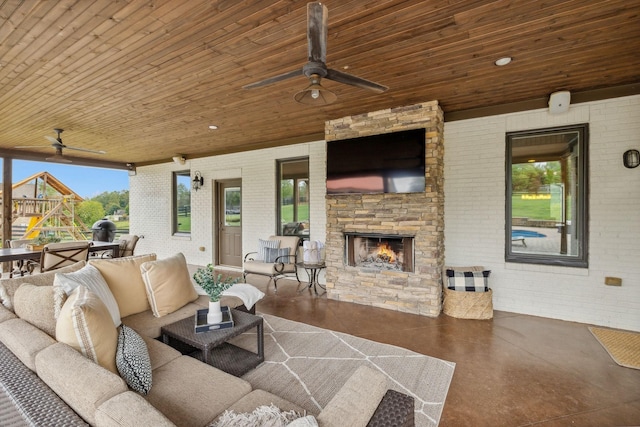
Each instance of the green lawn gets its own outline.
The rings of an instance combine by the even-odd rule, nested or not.
[[[512,195],[512,217],[523,217],[536,220],[553,220],[560,221],[561,212],[560,207],[552,208],[553,204],[551,200],[523,200],[520,195]],[[570,218],[569,213],[566,217]]]
[[[293,205],[292,204],[288,205],[282,205],[281,220],[283,223],[294,222],[293,215]],[[306,204],[300,204],[298,208],[298,221],[309,221],[309,207],[308,203]]]

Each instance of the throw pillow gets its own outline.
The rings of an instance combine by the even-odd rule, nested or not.
[[[145,262],[140,267],[144,283],[146,287],[147,295],[154,316],[159,317],[172,313],[182,307],[198,298],[198,296],[190,277],[185,257],[181,252],[171,257],[160,260]]]
[[[88,264],[80,270],[70,273],[59,273],[55,275],[53,287],[63,290],[66,295],[70,295],[73,290],[79,286],[84,286],[99,297],[109,310],[115,326],[119,326],[121,322],[119,307],[108,285],[98,269],[90,264]],[[56,296],[55,301],[59,304],[64,304],[63,298]],[[55,312],[58,312],[62,305],[58,308]]]
[[[286,427],[292,421],[301,417],[302,415],[292,410],[284,412],[274,405],[264,405],[257,407],[252,413],[238,413],[232,410],[226,410],[223,414],[219,416],[217,420],[209,425],[209,427],[251,427],[258,426],[281,427]]]
[[[16,315],[31,324],[42,330],[52,337],[55,337],[56,321],[54,317],[53,290],[53,286],[37,286],[25,283],[18,288],[15,293],[13,302]]]
[[[54,277],[56,273],[64,273],[76,271],[80,269],[86,265],[86,261],[80,261],[74,264],[53,271],[21,277],[17,277],[2,279],[0,281],[0,299],[2,300],[2,304],[9,310],[13,311],[13,297],[16,291],[23,283],[27,283],[38,286],[49,286],[53,283]]]
[[[101,273],[118,303],[120,314],[122,318],[149,310],[150,308],[146,293],[145,285],[140,272],[140,266],[145,262],[156,260],[156,254],[147,254],[121,258],[90,260],[89,264],[95,266]]]
[[[280,244],[280,240],[268,240],[258,239],[258,246],[256,260],[261,261],[265,261],[267,256],[266,251],[267,248],[278,249]]]
[[[125,325],[121,325],[119,333],[116,355],[116,366],[118,371],[130,388],[144,395],[148,394],[152,385],[152,369],[148,349],[142,337],[133,330]]]
[[[489,291],[488,278],[491,272],[488,270],[482,271],[459,271],[447,269],[446,271],[447,281],[447,288],[451,290],[474,292],[485,292]]]
[[[288,256],[290,252],[290,248],[266,248],[265,263],[273,263],[280,257],[285,257],[278,261],[286,264],[290,262]]]
[[[108,309],[98,296],[83,286],[79,286],[71,294],[62,308],[56,324],[56,340],[66,344],[78,351],[86,357],[105,368],[117,374],[115,360],[117,345],[118,333]]]

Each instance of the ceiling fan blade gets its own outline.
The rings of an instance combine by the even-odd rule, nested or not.
[[[375,92],[380,93],[385,92],[389,88],[385,86],[353,75],[332,69],[328,69],[325,78],[332,80],[337,82],[346,84],[364,89],[371,90]]]
[[[45,136],[45,138],[51,142],[53,144],[57,145],[61,145],[61,142],[56,139],[56,138],[49,136]]]
[[[33,145],[29,146],[16,146],[12,148],[18,149],[22,149],[37,148],[48,148],[52,146],[50,145]]]
[[[96,150],[81,148],[66,146],[64,146],[65,149],[70,150],[80,151],[92,153],[97,154],[106,154],[106,151],[102,150]]]
[[[328,10],[326,6],[319,2],[313,2],[307,4],[308,26],[307,32],[308,48],[308,60],[311,62],[315,62],[326,63],[326,48],[328,20]]]
[[[261,87],[275,83],[281,81],[294,77],[298,77],[298,76],[302,75],[302,71],[300,70],[289,71],[289,72],[274,76],[260,81],[243,86],[243,89],[249,89]]]

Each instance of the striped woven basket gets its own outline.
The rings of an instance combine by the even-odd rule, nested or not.
[[[464,319],[489,319],[493,318],[492,290],[485,292],[476,292],[456,291],[444,288],[443,312],[447,315],[452,317]]]

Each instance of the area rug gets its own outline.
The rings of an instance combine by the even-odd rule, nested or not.
[[[258,314],[264,318],[265,360],[259,367],[243,376],[253,387],[266,390],[282,397],[300,406],[312,414],[317,415],[359,366],[365,364],[387,375],[389,388],[413,396],[415,400],[415,414],[416,426],[429,427],[438,425],[455,367],[454,363],[423,355],[402,348],[375,342],[346,334],[323,329],[265,314]],[[242,347],[255,350],[255,333],[237,337],[233,343]]]
[[[615,362],[621,366],[636,369],[640,369],[640,333],[616,330],[594,327],[588,327],[591,332],[609,354]]]

